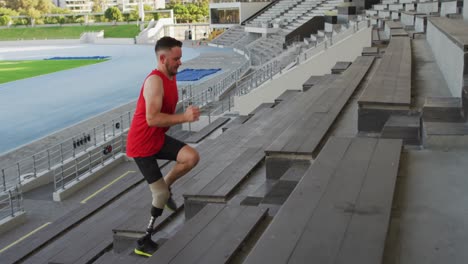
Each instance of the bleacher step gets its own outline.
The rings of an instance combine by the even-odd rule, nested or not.
[[[146,259],[141,257],[142,256],[133,256],[130,254],[117,254],[110,251],[101,256],[96,262],[92,262],[95,264],[127,264],[125,263],[139,264],[144,263]]]
[[[251,118],[251,116],[247,115],[240,115],[233,120],[229,122],[225,125],[222,127],[222,131],[224,132],[229,129],[232,128],[234,128],[241,125]]]
[[[257,107],[250,113],[248,114],[250,115],[254,115],[258,113],[263,109],[273,108],[276,104],[274,103],[263,103],[261,104]]]
[[[257,188],[254,192],[250,194],[242,200],[240,204],[243,205],[258,206],[266,195],[270,192],[273,187],[277,182],[279,180],[266,179],[264,183]]]
[[[343,61],[339,61],[332,67],[331,72],[333,74],[340,74],[346,70],[351,64],[351,62]]]
[[[424,147],[429,148],[460,149],[466,149],[468,146],[468,123],[442,122],[424,122],[425,134]]]
[[[275,103],[279,103],[285,101],[286,101],[295,96],[301,90],[286,90],[279,96],[275,99]]]
[[[295,187],[309,167],[310,167],[311,163],[310,161],[295,161],[287,171],[283,174],[279,180],[273,180],[267,178],[265,182],[266,186],[261,186],[262,189],[256,192],[258,197],[252,196],[247,197],[243,202],[245,204],[255,205],[256,206],[260,204],[278,205],[282,205],[286,200]],[[263,191],[263,194],[259,194],[260,191]]]
[[[236,206],[217,204],[209,204],[194,217],[186,222],[183,227],[150,257],[145,263],[157,263],[161,264],[170,263],[227,263],[239,249],[265,217],[267,214],[267,209],[249,206]]]
[[[184,201],[185,215],[188,220],[196,214],[207,204],[211,202],[224,203],[227,201],[233,192],[243,180],[247,178],[254,169],[261,163],[264,158],[264,153],[262,148],[245,148],[243,152],[217,175],[206,175],[203,180],[198,181],[196,185],[192,187],[184,193],[185,203]]]
[[[422,125],[420,116],[408,116],[392,115],[387,121],[384,126],[382,130],[381,137],[384,138],[403,139],[403,143],[406,145],[422,145],[422,138],[421,127]]]
[[[449,97],[428,97],[425,101],[423,109],[423,117],[424,121],[429,122],[463,122],[462,109],[462,102],[461,98]]]
[[[361,55],[364,56],[375,56],[379,55],[379,48],[377,47],[364,47],[362,52]]]
[[[224,117],[219,117],[201,130],[193,134],[184,141],[187,143],[197,143],[204,139],[205,138],[217,129],[223,125],[230,120],[230,118]]]
[[[322,80],[322,76],[314,76],[314,75],[310,77],[309,78],[303,85],[303,90],[304,92],[308,90],[315,85],[317,85]]]

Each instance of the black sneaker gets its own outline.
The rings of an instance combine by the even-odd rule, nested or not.
[[[146,235],[145,236],[137,240],[137,246],[134,250],[134,252],[135,254],[147,257],[151,257],[154,252],[158,249],[158,244],[153,241],[152,240],[150,236]]]
[[[177,210],[177,205],[172,197],[172,193],[170,193],[170,195],[166,203],[165,207],[174,212]]]

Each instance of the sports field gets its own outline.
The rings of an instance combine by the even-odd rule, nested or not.
[[[0,30],[0,40],[37,39],[78,39],[83,32],[97,31],[104,30],[104,38],[133,38],[139,34],[139,28],[134,24],[128,24],[130,25],[88,26],[67,26],[45,27],[23,28],[6,28]]]
[[[78,67],[97,63],[102,62],[107,60],[99,59],[86,59],[82,60],[42,60],[20,61],[0,61],[0,84],[13,81],[27,78],[50,73],[59,71]]]

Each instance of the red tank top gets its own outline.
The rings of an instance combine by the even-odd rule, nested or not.
[[[165,138],[165,134],[170,127],[149,127],[146,120],[146,108],[145,99],[143,95],[144,85],[143,83],[140,93],[136,108],[127,138],[127,156],[132,157],[146,157],[151,156],[159,152],[163,145]],[[151,72],[146,78],[145,80],[152,75],[157,75],[162,79],[164,92],[163,101],[161,111],[163,113],[170,114],[174,114],[178,100],[178,93],[175,75],[172,81],[165,75],[156,69]]]

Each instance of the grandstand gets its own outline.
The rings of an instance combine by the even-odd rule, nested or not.
[[[169,131],[175,137],[191,142],[200,153],[201,161],[193,170],[173,185],[172,191],[178,207],[176,212],[165,211],[156,221],[157,231],[152,238],[162,246],[149,259],[132,255],[135,240],[144,233],[150,208],[150,193],[133,161],[124,157],[122,148],[126,132],[123,128],[110,144],[120,152],[101,157],[100,170],[89,167],[86,173],[97,172],[114,180],[110,185],[103,181],[65,197],[58,207],[71,206],[51,222],[37,224],[36,230],[25,230],[16,242],[0,242],[0,259],[2,263],[346,263],[467,263],[468,257],[465,248],[468,243],[466,203],[468,147],[467,143],[468,85],[468,1],[428,1],[384,0],[359,14],[350,6],[338,8],[339,1],[326,1],[316,5],[307,1],[278,0],[239,25],[231,28],[212,41],[212,45],[233,47],[250,61],[217,85],[183,102],[206,106],[225,96],[235,101],[234,109],[217,115],[202,129],[191,131],[184,127]],[[161,161],[164,174],[173,164]],[[323,10],[336,10],[336,14],[323,14]],[[78,154],[76,160],[90,157]]]

